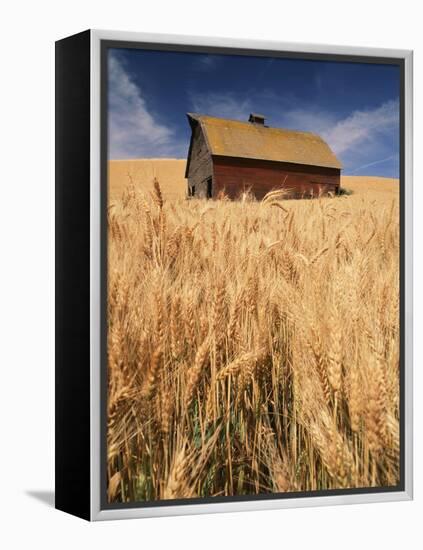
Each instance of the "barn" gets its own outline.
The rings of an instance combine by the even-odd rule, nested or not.
[[[235,200],[248,191],[259,200],[271,190],[284,187],[290,198],[297,198],[318,196],[329,192],[338,193],[340,185],[341,164],[326,142],[319,136],[313,133],[277,128],[266,125],[264,116],[252,113],[246,122],[188,113],[187,117],[191,128],[191,136],[185,176],[188,182],[188,197],[217,198],[223,195]]]

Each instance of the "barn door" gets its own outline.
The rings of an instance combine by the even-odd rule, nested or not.
[[[212,178],[208,178],[207,181],[207,197],[208,199],[212,198]]]

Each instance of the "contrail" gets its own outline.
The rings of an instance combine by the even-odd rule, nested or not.
[[[353,174],[365,168],[379,164],[383,163],[389,160],[393,159],[397,157],[397,155],[392,155],[383,159],[379,160],[363,165],[356,169],[351,172],[350,174]]]

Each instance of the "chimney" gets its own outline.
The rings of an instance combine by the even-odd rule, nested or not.
[[[259,114],[255,113],[251,113],[249,117],[249,122],[255,124],[261,125],[264,126],[264,123],[265,119],[264,115]]]

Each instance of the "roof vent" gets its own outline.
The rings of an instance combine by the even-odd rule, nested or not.
[[[251,113],[249,117],[249,122],[252,123],[257,124],[264,125],[265,118],[264,115],[259,114],[255,113]]]

